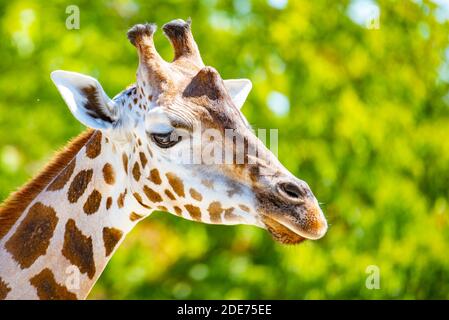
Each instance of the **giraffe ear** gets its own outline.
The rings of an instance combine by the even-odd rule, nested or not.
[[[79,121],[88,127],[95,129],[105,130],[113,127],[118,118],[116,104],[107,95],[97,80],[89,76],[73,72],[58,70],[51,73],[51,79],[55,84],[71,112]]]
[[[229,80],[224,80],[224,84],[234,103],[237,108],[240,109],[243,105],[246,100],[247,97],[252,88],[252,84],[250,80],[248,79],[227,79]]]

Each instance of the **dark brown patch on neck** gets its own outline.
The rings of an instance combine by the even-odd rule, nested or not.
[[[171,185],[174,191],[178,196],[185,197],[184,186],[182,180],[177,176],[173,173],[170,173],[170,172],[166,174],[166,176],[170,185]]]
[[[48,186],[51,181],[58,177],[76,155],[92,136],[94,131],[89,129],[78,136],[68,143],[66,147],[56,154],[52,161],[33,179],[24,186],[18,191],[10,195],[4,203],[0,207],[0,239],[2,239],[8,232],[17,220],[30,204],[32,200]]]
[[[87,144],[86,147],[86,154],[89,158],[93,159],[100,155],[101,151],[102,134],[101,131],[96,131],[95,133]]]
[[[167,189],[165,189],[164,193],[170,198],[168,199],[175,200],[176,200],[176,197],[174,196],[172,192]]]
[[[94,261],[92,239],[86,236],[78,229],[74,220],[73,219],[69,219],[66,225],[64,239],[64,243],[62,253],[71,263],[78,267],[81,273],[86,273],[91,280],[95,274],[96,270]]]
[[[31,285],[37,289],[37,294],[40,300],[77,300],[77,296],[73,293],[69,291],[66,287],[57,283],[55,279],[54,275],[50,269],[46,268],[39,273],[32,277],[30,280]]]
[[[73,180],[69,188],[67,196],[69,201],[72,203],[76,203],[78,200],[83,194],[92,178],[93,174],[93,169],[88,169],[90,170],[83,170],[78,173]]]
[[[114,228],[109,228],[105,227],[104,229],[103,227],[103,238],[105,250],[105,254],[107,258],[113,251],[117,244],[123,236],[123,232],[121,230]]]
[[[0,300],[4,300],[7,296],[11,289],[5,281],[0,277]]]
[[[101,193],[97,190],[93,190],[91,194],[88,197],[83,207],[84,212],[88,215],[94,214],[99,209],[102,197]]]
[[[24,269],[29,267],[35,262],[37,258],[45,254],[49,245],[58,221],[56,214],[53,208],[46,206],[39,202],[37,202],[30,208],[26,217],[20,224],[16,231],[6,243],[5,247],[11,254],[23,270]]]
[[[64,187],[71,177],[75,168],[76,164],[76,158],[73,158],[70,162],[66,167],[54,180],[49,186],[47,189],[49,191],[56,191],[61,189]]]

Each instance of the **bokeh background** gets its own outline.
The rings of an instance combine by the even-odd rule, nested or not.
[[[309,183],[320,201],[330,224],[329,232],[324,239],[295,246],[283,246],[274,242],[265,230],[247,226],[228,227],[207,225],[186,221],[166,213],[156,213],[133,230],[111,261],[89,298],[102,299],[208,298],[341,299],[371,298],[404,299],[449,298],[449,31],[449,1],[406,1],[208,0],[190,2],[185,0],[15,1],[0,0],[0,200],[35,174],[51,157],[54,151],[84,129],[70,114],[49,77],[51,70],[63,69],[81,72],[97,77],[111,97],[133,82],[137,64],[136,51],[126,40],[126,30],[136,22],[153,21],[160,25],[175,18],[192,17],[194,34],[206,63],[218,69],[224,78],[249,77],[255,86],[242,110],[255,128],[279,128],[279,157],[289,170]],[[77,5],[80,10],[80,30],[68,30],[65,26],[67,5]],[[366,289],[367,268],[371,264],[380,268],[380,290]],[[171,59],[173,50],[159,30],[155,42],[164,58]]]

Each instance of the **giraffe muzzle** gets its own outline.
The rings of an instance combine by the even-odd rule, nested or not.
[[[275,184],[275,190],[264,204],[261,216],[262,221],[275,240],[285,244],[295,244],[301,242],[306,239],[315,240],[322,238],[327,232],[328,225],[323,213],[316,199],[308,185],[304,182],[296,178],[285,181],[281,181]]]

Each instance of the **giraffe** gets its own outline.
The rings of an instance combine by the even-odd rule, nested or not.
[[[67,71],[53,71],[51,77],[73,116],[88,128],[71,142],[31,181],[8,198],[0,208],[0,299],[85,299],[117,248],[135,225],[156,210],[165,211],[190,220],[214,224],[249,224],[266,229],[278,241],[285,244],[295,244],[307,239],[319,239],[327,232],[327,222],[317,200],[307,184],[290,173],[254,134],[240,110],[251,89],[251,82],[246,79],[223,80],[215,69],[204,64],[191,31],[191,22],[178,19],[165,24],[162,29],[174,48],[174,61],[166,62],[157,52],[153,41],[156,25],[147,23],[135,25],[127,33],[129,41],[136,47],[139,61],[136,74],[137,82],[110,99],[97,80],[89,76]],[[216,163],[200,158],[196,163],[179,161],[179,155],[194,150],[203,152],[206,146],[191,142],[194,134],[203,133],[212,128],[216,138],[224,138],[228,129],[232,129],[231,141],[244,140],[243,163],[234,161],[239,155],[235,144],[231,142],[231,163]],[[214,151],[212,158],[222,153]],[[257,153],[248,152],[257,148]]]

